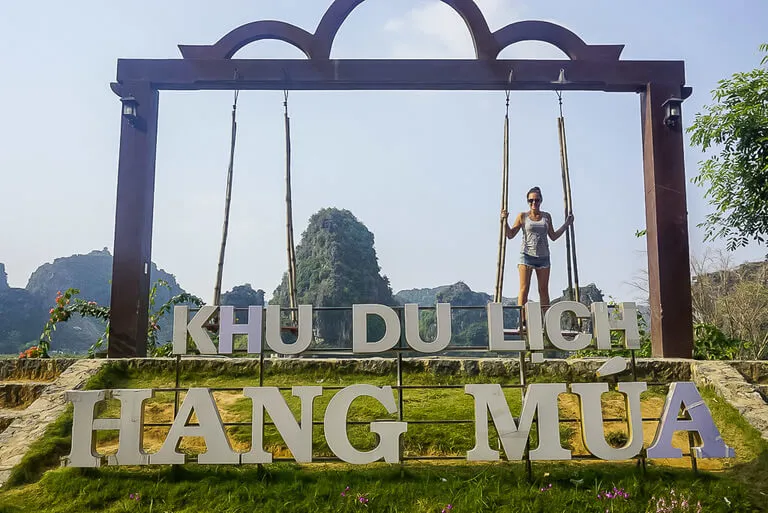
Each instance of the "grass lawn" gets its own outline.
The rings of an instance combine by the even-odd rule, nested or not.
[[[0,512],[150,511],[154,512],[317,511],[386,511],[397,512],[552,511],[638,512],[685,511],[715,511],[768,511],[768,446],[725,401],[706,389],[701,391],[727,444],[736,448],[736,460],[699,460],[700,473],[691,472],[689,459],[650,461],[646,472],[629,462],[613,464],[597,462],[533,463],[533,482],[528,481],[523,462],[477,463],[407,462],[402,465],[375,464],[361,467],[336,463],[304,465],[280,462],[264,466],[210,467],[192,464],[175,467],[105,467],[98,469],[58,469],[42,472],[56,465],[60,456],[68,453],[71,412],[49,428],[49,435],[32,449],[0,495]],[[403,439],[404,455],[463,455],[474,446],[473,424],[410,425]],[[405,390],[403,399],[405,419],[473,419],[473,400],[460,389],[440,390]],[[394,377],[360,374],[303,373],[265,373],[264,386],[316,385],[341,386],[357,383],[394,384]],[[113,366],[100,371],[87,388],[154,388],[174,386],[172,374],[137,372],[127,367]],[[182,386],[227,387],[258,386],[258,376],[201,372],[193,376],[182,373]],[[235,392],[216,392],[216,400],[224,421],[249,422],[251,402]],[[471,378],[409,372],[405,385],[460,384],[471,382],[514,384],[515,379],[479,377]],[[159,393],[147,404],[145,423],[172,420],[172,393]],[[367,421],[390,417],[380,405],[362,398],[354,403],[348,419]],[[561,443],[576,455],[586,454],[577,424],[561,423]],[[643,416],[655,416],[661,411],[666,390],[656,386],[643,394]],[[250,426],[232,426],[227,428],[234,449],[245,452],[250,445]],[[366,426],[349,426],[352,444],[363,450],[374,447],[375,440]],[[278,457],[291,455],[273,427],[265,427],[265,447]],[[605,415],[622,416],[624,407],[621,394],[607,393],[603,399]],[[145,428],[145,446],[150,453],[158,448],[168,428]],[[98,452],[109,453],[117,449],[116,432],[98,433]],[[320,425],[314,427],[314,456],[331,456]],[[605,423],[606,438],[622,444],[627,431],[622,423]],[[579,406],[570,393],[560,396],[561,417],[574,417]],[[335,390],[327,390],[316,401],[314,420],[320,420]],[[519,389],[504,389],[513,414],[518,415],[521,402]],[[187,438],[180,447],[186,452],[196,453],[204,447],[200,440]],[[107,403],[100,416],[117,416],[117,402]],[[655,423],[647,421],[643,436],[648,443],[655,432]],[[679,434],[674,441],[687,453],[687,436]],[[286,390],[285,395],[295,413],[298,403]],[[675,502],[677,509],[667,509],[658,501]],[[491,447],[496,447],[495,432],[491,427]]]

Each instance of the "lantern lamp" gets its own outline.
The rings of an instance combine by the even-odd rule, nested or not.
[[[673,97],[665,101],[662,105],[664,112],[664,122],[667,127],[674,130],[680,126],[681,118],[681,113],[682,99]]]
[[[121,98],[122,106],[122,115],[132,124],[135,122],[138,116],[138,103],[136,99],[132,96],[131,96]]]

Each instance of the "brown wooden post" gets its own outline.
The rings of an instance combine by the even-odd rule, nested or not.
[[[647,244],[651,316],[651,332],[653,356],[691,358],[693,351],[691,289],[684,161],[684,142],[681,128],[670,128],[665,125],[663,104],[668,98],[681,96],[681,84],[659,84],[649,83],[641,97],[641,109],[643,134],[644,184],[646,208]]]
[[[150,278],[155,169],[159,95],[149,82],[130,82],[112,85],[112,90],[122,98],[133,96],[138,103],[137,118],[132,121],[122,116],[118,176],[114,250],[111,296],[111,318],[108,354],[110,358],[146,356]]]

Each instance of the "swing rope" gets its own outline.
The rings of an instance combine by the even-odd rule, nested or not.
[[[558,131],[564,202],[564,213],[566,218],[573,213],[572,195],[569,168],[565,122],[563,111],[562,91],[556,91],[559,104]],[[574,300],[580,303],[580,293],[578,269],[576,251],[575,229],[573,223],[566,229],[566,253],[568,284],[568,290],[569,300]]]
[[[509,112],[510,90],[506,89],[506,106],[504,124],[503,157],[502,190],[501,208],[508,213],[509,160]],[[506,232],[507,218],[501,219],[499,241],[496,279],[496,283],[494,297],[494,302],[501,303],[503,286],[506,252],[506,245],[507,241]],[[512,77],[512,73],[510,70],[509,80],[511,83]]]
[[[236,145],[237,123],[236,119],[239,90],[235,89],[231,117],[231,133],[230,156],[227,177],[224,218],[222,236],[217,271],[217,275],[214,290],[213,301],[213,305],[219,305],[221,298],[221,288],[224,263],[228,233],[228,229],[230,213],[235,151]],[[235,82],[238,77],[238,72],[235,70]]]
[[[288,90],[284,90],[284,114],[285,136],[286,160],[286,221],[287,243],[288,271],[289,305],[291,309],[291,319],[294,324],[297,322],[297,293],[296,274],[297,276],[295,249],[292,214],[291,157],[291,143],[290,120],[288,110]]]

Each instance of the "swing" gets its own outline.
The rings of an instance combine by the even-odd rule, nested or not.
[[[292,215],[291,158],[291,145],[290,122],[288,110],[288,91],[284,90],[284,116],[286,159],[286,223],[287,245],[288,270],[289,307],[291,308],[291,326],[283,326],[283,330],[287,331],[298,332],[297,300],[296,267],[296,262]]]
[[[216,282],[214,288],[213,301],[212,305],[219,305],[221,298],[221,287],[225,253],[228,234],[228,228],[230,212],[232,185],[237,129],[237,106],[239,94],[239,90],[234,90],[234,97],[231,116],[231,136],[229,166],[228,166],[224,217],[222,237],[218,262]],[[235,81],[238,77],[238,73],[235,70]]]
[[[564,214],[566,218],[573,213],[572,204],[572,198],[568,159],[566,133],[565,128],[565,120],[563,114],[562,91],[556,91],[559,105],[558,132],[560,151],[561,171],[563,187],[564,205]],[[566,239],[566,253],[568,288],[568,295],[567,300],[574,300],[580,303],[580,295],[579,280],[576,251],[575,231],[574,224],[572,223],[568,227],[565,233]],[[562,68],[557,83],[562,84],[566,83],[565,72]]]
[[[296,264],[292,217],[291,176],[291,147],[290,120],[288,112],[288,92],[287,89],[284,93],[284,117],[286,160],[286,217],[288,272],[289,304],[291,310],[291,325],[282,327],[283,331],[298,332],[297,307],[296,274]],[[230,212],[235,153],[237,136],[237,105],[240,91],[235,89],[231,117],[231,134],[229,163],[228,167],[223,228],[213,299],[213,305],[219,305],[221,298],[221,287],[227,239]],[[210,323],[210,328],[215,329],[217,323]],[[236,71],[235,80],[239,77]]]
[[[559,105],[559,116],[557,120],[564,202],[564,213],[566,218],[572,214],[572,198],[567,149],[567,145],[563,110],[562,91],[556,91]],[[573,222],[566,228],[566,259],[568,286],[566,299],[580,302],[579,279],[576,252],[575,230]],[[506,90],[506,105],[504,123],[502,188],[501,209],[508,212],[509,166],[509,108],[510,90]],[[506,255],[506,229],[507,219],[501,219],[494,302],[501,303],[503,298],[502,294]],[[521,323],[520,329],[505,329],[503,333],[511,335],[522,335],[525,330]],[[559,77],[555,84],[566,84],[565,71],[561,68]],[[510,84],[512,79],[512,71],[509,77]]]

